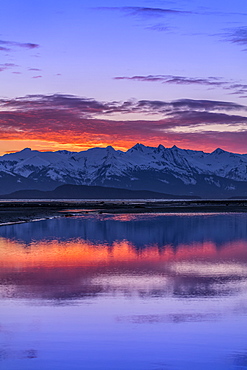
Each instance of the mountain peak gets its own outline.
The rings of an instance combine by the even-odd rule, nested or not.
[[[220,148],[218,148],[214,150],[211,154],[221,154],[226,152],[222,149]]]
[[[19,152],[21,152],[21,153],[25,152],[29,152],[33,150],[30,148],[25,148]]]
[[[143,150],[145,147],[146,146],[140,143],[138,143],[134,145],[131,149],[134,149],[139,151],[143,151]]]

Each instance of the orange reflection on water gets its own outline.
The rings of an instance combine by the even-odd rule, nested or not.
[[[137,249],[129,242],[125,240],[115,242],[111,245],[105,244],[96,244],[83,240],[72,240],[64,242],[58,240],[34,242],[27,245],[10,239],[0,238],[0,268],[14,268],[25,269],[37,267],[72,267],[106,265],[128,262],[137,263],[143,262],[158,263],[168,261],[199,260],[209,261],[230,260],[234,258],[234,260],[247,261],[247,241],[236,241],[222,246],[219,250],[213,242],[195,243],[190,245],[182,244],[175,249],[170,245],[164,246],[162,250],[155,245],[147,246],[142,249]]]

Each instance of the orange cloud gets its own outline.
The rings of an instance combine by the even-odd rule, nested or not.
[[[247,129],[247,119],[246,115],[247,107],[233,103],[225,102],[185,99],[172,102],[150,101],[100,102],[95,100],[65,95],[53,95],[49,96],[36,95],[0,101],[0,140],[7,141],[10,146],[12,142],[18,143],[18,148],[21,141],[33,143],[32,148],[37,150],[40,146],[48,150],[63,149],[78,151],[92,147],[112,145],[117,149],[128,149],[137,142],[141,142],[146,145],[155,146],[162,144],[169,147],[175,145],[183,148],[208,151],[212,151],[219,146],[223,149],[241,153],[246,153]],[[115,114],[126,119],[127,114],[136,115],[136,120],[112,119]],[[8,146],[8,151],[13,149]]]

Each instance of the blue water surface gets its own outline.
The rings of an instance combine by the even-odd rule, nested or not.
[[[209,369],[247,369],[247,214],[200,214],[168,215],[122,214],[118,215],[86,215],[5,226],[0,228],[0,368],[4,370],[82,370],[126,370]]]

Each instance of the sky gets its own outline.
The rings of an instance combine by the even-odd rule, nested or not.
[[[210,152],[219,147],[225,150],[238,153],[247,153],[247,0],[226,1],[222,0],[176,0],[172,1],[124,0],[21,0],[9,0],[1,3],[0,22],[0,154],[22,150],[26,147],[44,151],[66,150],[79,151],[94,147],[112,146],[116,149],[126,150],[137,143],[152,146],[163,145]]]

